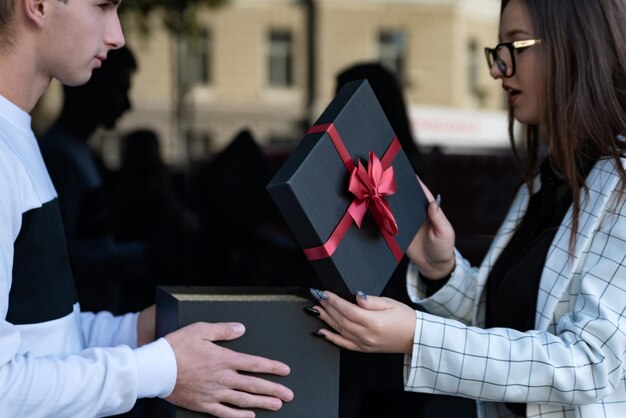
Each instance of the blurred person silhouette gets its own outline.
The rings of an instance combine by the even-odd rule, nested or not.
[[[336,93],[348,82],[363,79],[367,79],[383,110],[414,170],[423,182],[432,189],[436,188],[428,161],[419,150],[417,139],[413,134],[409,120],[407,108],[402,87],[396,75],[382,64],[377,62],[363,62],[354,64],[338,73],[336,77]]]
[[[114,240],[112,232],[110,203],[96,158],[87,141],[98,128],[113,129],[119,118],[132,107],[128,96],[133,72],[137,70],[137,63],[130,49],[125,46],[110,52],[101,69],[93,70],[93,76],[87,84],[75,87],[63,86],[64,97],[61,112],[53,124],[38,140],[46,166],[57,191],[66,234],[69,254],[78,294],[83,309],[90,311],[108,310],[116,314],[145,307],[151,303],[153,298],[136,299],[141,295],[126,295],[122,288],[127,283],[144,281],[146,286],[153,285],[148,274],[147,247],[137,242],[119,243]]]
[[[184,281],[187,258],[198,228],[198,217],[185,206],[177,194],[171,172],[161,157],[159,135],[152,129],[137,129],[122,137],[121,165],[116,175],[115,186],[112,190],[112,216],[113,232],[117,242],[140,242],[149,243],[150,266],[149,273],[158,284],[180,284]],[[135,294],[140,291],[149,292],[142,299],[154,297],[154,289],[140,287]]]
[[[266,190],[266,185],[272,177],[274,168],[249,129],[244,128],[236,134],[228,145],[212,159],[204,161],[194,168],[190,182],[190,206],[198,213],[202,232],[197,246],[210,260],[211,271],[219,269],[223,281],[217,282],[218,278],[211,279],[211,283],[220,285],[279,286],[308,286],[319,284],[310,265],[295,242],[288,234],[288,229],[283,219]]]
[[[387,353],[371,354],[342,350],[341,360],[340,405],[342,418],[376,418],[391,414],[396,418],[416,417],[416,409],[423,416],[437,415],[444,416],[461,416],[470,417],[474,415],[474,406],[472,402],[460,398],[440,397],[404,392],[402,380],[396,377],[402,373],[404,355]],[[364,62],[355,64],[341,71],[336,77],[336,89],[337,93],[347,82],[363,79],[367,79],[414,170],[421,180],[431,188],[435,189],[431,168],[426,158],[421,154],[410,125],[403,92],[399,81],[395,74],[380,63],[374,62]],[[408,259],[405,255],[399,264],[381,295],[412,305],[405,285],[405,281],[408,265]],[[396,409],[390,411],[390,406]]]

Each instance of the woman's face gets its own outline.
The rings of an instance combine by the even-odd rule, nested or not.
[[[515,49],[514,55],[516,70],[512,77],[504,78],[495,64],[490,69],[491,76],[502,80],[502,86],[507,94],[509,106],[513,109],[513,113],[516,120],[522,123],[539,125],[541,120],[540,114],[541,104],[542,78],[541,68],[539,62],[541,44]],[[501,18],[499,36],[500,42],[510,42],[528,40],[537,38],[525,0],[510,0],[503,11]]]

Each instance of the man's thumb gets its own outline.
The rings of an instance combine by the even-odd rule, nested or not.
[[[238,338],[242,336],[245,332],[245,328],[243,324],[239,323],[217,323],[215,324],[209,324],[211,325],[209,333],[211,341],[222,341],[233,340]]]

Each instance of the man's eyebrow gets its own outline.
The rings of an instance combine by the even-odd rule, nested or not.
[[[107,0],[107,1],[115,6],[119,6],[122,0]]]

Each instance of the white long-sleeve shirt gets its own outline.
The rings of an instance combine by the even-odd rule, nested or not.
[[[176,379],[176,364],[173,351],[164,338],[136,349],[137,313],[116,317],[108,313],[81,313],[74,289],[56,193],[46,169],[31,127],[31,116],[0,95],[0,417],[86,417],[118,414],[130,410],[138,397],[166,397],[172,392]]]

